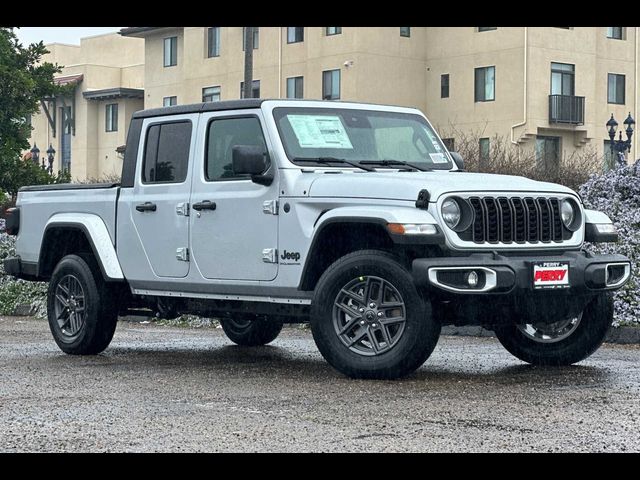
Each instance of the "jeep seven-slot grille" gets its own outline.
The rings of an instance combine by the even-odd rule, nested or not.
[[[463,240],[471,240],[476,243],[516,243],[561,242],[563,238],[563,227],[560,216],[560,202],[558,198],[530,197],[519,198],[515,197],[470,197],[468,200],[474,212],[474,220],[468,230],[459,234]]]

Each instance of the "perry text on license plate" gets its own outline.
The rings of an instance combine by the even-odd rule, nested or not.
[[[533,284],[535,289],[552,288],[569,288],[569,264],[565,262],[540,262],[533,265]]]

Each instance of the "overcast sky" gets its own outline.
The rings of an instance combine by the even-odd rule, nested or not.
[[[80,38],[95,35],[119,31],[122,27],[21,27],[14,30],[22,44],[28,44],[37,42],[41,40],[46,44],[55,42],[62,43],[75,44],[79,45]]]

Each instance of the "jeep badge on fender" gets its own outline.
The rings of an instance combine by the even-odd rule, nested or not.
[[[442,325],[480,325],[492,330],[507,350],[520,359],[536,365],[567,365],[583,360],[599,347],[613,319],[612,292],[627,283],[631,272],[630,260],[620,254],[595,255],[584,252],[583,243],[616,241],[615,229],[606,214],[585,208],[578,194],[566,187],[519,177],[465,172],[462,156],[448,150],[423,113],[414,108],[331,101],[242,99],[135,111],[130,122],[120,184],[32,186],[20,189],[7,232],[16,235],[16,256],[4,260],[5,271],[19,278],[49,282],[47,306],[50,329],[59,348],[70,354],[94,355],[109,347],[119,315],[138,315],[150,309],[161,319],[185,314],[218,316],[228,339],[242,346],[264,345],[278,337],[284,323],[309,322],[316,345],[326,360],[341,373],[356,378],[398,378],[411,373],[426,361],[436,346]]]
[[[289,252],[285,249],[280,257],[283,260],[294,260],[292,261],[297,262],[300,260],[301,256],[299,252]]]

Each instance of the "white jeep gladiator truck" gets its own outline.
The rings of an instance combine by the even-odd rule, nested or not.
[[[525,362],[542,365],[567,365],[584,359],[600,346],[613,319],[612,292],[629,280],[631,262],[622,255],[593,255],[583,248],[584,242],[616,242],[618,233],[605,213],[585,209],[579,196],[568,187],[511,176],[465,173],[461,156],[448,151],[424,115],[417,109],[342,102],[248,99],[150,109],[134,113],[129,129],[120,184],[34,186],[22,188],[7,222],[8,232],[17,235],[16,257],[5,260],[6,272],[27,280],[48,281],[48,319],[54,340],[68,354],[97,354],[109,346],[119,315],[139,314],[170,318],[185,313],[219,317],[227,337],[239,345],[264,345],[275,339],[286,322],[310,322],[317,348],[331,365],[348,376],[362,378],[397,378],[416,370],[432,353],[443,325],[481,325],[493,330],[509,352]]]

